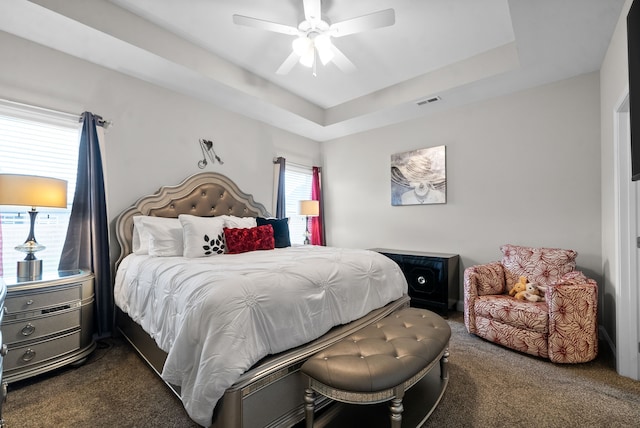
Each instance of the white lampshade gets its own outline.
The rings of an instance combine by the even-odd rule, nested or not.
[[[0,205],[10,205],[40,207],[67,208],[67,181],[54,178],[27,175],[11,174],[0,174]]]
[[[297,55],[301,57],[307,53],[312,46],[313,42],[309,38],[305,36],[301,36],[293,40],[292,45],[293,50]]]
[[[314,40],[314,44],[318,53],[318,55],[323,65],[325,65],[331,61],[334,57],[334,53],[332,49],[332,44],[329,36],[325,34],[319,34]]]
[[[16,250],[26,253],[25,259],[17,261],[17,272],[18,280],[33,280],[41,278],[42,272],[42,261],[35,257],[34,253],[45,249],[45,246],[37,242],[34,231],[35,220],[38,213],[35,207],[67,208],[67,182],[60,179],[36,176],[12,174],[0,174],[0,205],[21,206],[29,206],[33,209],[29,211],[30,221],[30,229],[28,237],[24,243],[15,247]]]
[[[311,46],[301,57],[299,61],[301,65],[310,68],[313,66],[315,58],[315,50],[312,44]]]
[[[300,215],[309,216],[319,216],[319,201],[315,200],[300,200],[299,213]]]

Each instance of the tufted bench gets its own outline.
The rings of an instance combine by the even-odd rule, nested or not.
[[[310,358],[302,365],[301,370],[308,378],[308,386],[305,390],[305,407],[306,427],[311,428],[313,424],[316,392],[336,401],[354,404],[372,404],[391,400],[390,409],[391,427],[397,428],[401,426],[403,408],[402,401],[405,391],[419,381],[439,362],[442,380],[448,381],[447,367],[448,345],[451,334],[450,327],[444,319],[431,311],[415,308],[405,308],[319,352]]]

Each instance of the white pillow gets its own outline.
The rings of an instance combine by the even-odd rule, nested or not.
[[[158,234],[158,228],[174,229],[179,228],[181,234],[181,222],[176,218],[168,218],[152,216],[141,216],[134,216],[133,219],[134,224],[132,240],[132,251],[133,253],[142,255],[149,254],[149,244],[151,236],[146,226],[151,225],[155,225],[154,231]],[[179,244],[182,245],[182,239]]]
[[[148,252],[150,256],[162,257],[183,256],[183,230],[180,221],[175,218],[176,222],[172,223],[168,226],[162,223],[147,223],[144,227],[145,233],[149,235],[148,242]]]
[[[134,223],[132,237],[132,253],[139,254],[143,253],[142,252],[141,246],[140,237],[142,226],[139,222],[136,221],[137,216],[133,218]]]
[[[224,219],[224,227],[229,228],[252,228],[257,227],[257,221],[255,217],[240,217],[229,215],[223,215],[219,217]]]
[[[225,253],[226,246],[224,238],[224,234],[225,220],[222,216],[218,217],[200,217],[186,214],[182,214],[178,216],[182,225],[183,233],[183,253],[184,257],[192,258],[208,256]]]

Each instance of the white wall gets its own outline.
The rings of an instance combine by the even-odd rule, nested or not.
[[[621,304],[615,300],[621,285],[616,283],[617,268],[619,264],[616,248],[617,244],[616,217],[615,155],[616,145],[614,139],[614,113],[622,99],[628,91],[628,70],[626,32],[626,17],[633,0],[627,0],[624,6],[617,26],[612,37],[609,47],[601,68],[601,161],[602,177],[601,181],[602,193],[602,270],[605,277],[600,289],[602,303],[600,308],[602,315],[602,323],[610,340],[616,342],[616,311]],[[632,343],[632,349],[637,349],[636,344]],[[638,184],[632,184],[635,188]]]
[[[323,147],[327,214],[327,232],[329,245],[364,248],[377,247],[461,254],[462,268],[500,258],[499,246],[504,243],[569,248],[579,251],[578,265],[597,280],[601,281],[600,138],[599,74],[593,73],[441,113],[422,119],[324,143]],[[446,145],[448,187],[446,204],[422,206],[390,206],[390,154],[439,145]]]
[[[272,195],[272,157],[282,155],[297,163],[324,164],[328,239],[331,245],[358,247],[378,247],[458,253],[462,258],[462,267],[498,259],[500,243],[565,247],[579,250],[578,264],[600,281],[602,249],[610,256],[607,242],[601,243],[600,170],[600,98],[599,75],[595,73],[452,110],[429,117],[325,143],[321,160],[319,144],[212,106],[0,32],[0,97],[68,112],[92,111],[115,123],[107,133],[108,201],[111,219],[142,195],[201,171],[195,166],[201,155],[197,142],[198,138],[212,139],[225,164],[207,167],[230,176],[244,190],[269,207]],[[390,202],[390,154],[443,144],[447,146],[448,202],[444,205],[391,207]],[[606,228],[610,213],[604,207],[602,224]],[[610,163],[603,152],[603,171]],[[605,178],[601,188],[610,193]],[[614,70],[619,60],[610,60]]]
[[[209,165],[205,170],[221,172],[236,182],[244,192],[253,194],[255,199],[271,210],[273,182],[273,157],[284,156],[298,163],[318,166],[321,160],[319,143],[283,131],[262,123],[98,66],[4,33],[0,32],[0,97],[28,104],[79,114],[87,110],[114,122],[106,135],[107,148],[108,208],[111,220],[141,196],[156,191],[161,185],[177,184],[190,175],[201,171],[196,164],[203,157],[197,139],[204,138],[214,141],[217,153],[224,160],[224,165]]]

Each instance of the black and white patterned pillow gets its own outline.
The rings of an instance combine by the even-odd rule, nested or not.
[[[201,217],[185,214],[181,214],[179,217],[183,230],[183,242],[184,248],[183,257],[192,258],[211,256],[225,253],[226,249],[223,229],[225,225],[224,219],[220,217]]]
[[[209,237],[209,235],[205,234],[204,237],[205,244],[203,246],[204,251],[204,255],[207,256],[217,254],[221,254],[225,253],[226,249],[224,232],[212,238]]]

